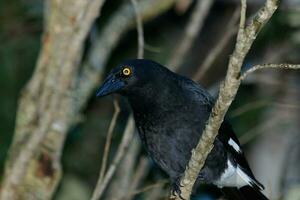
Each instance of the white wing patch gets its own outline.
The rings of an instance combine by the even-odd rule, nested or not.
[[[236,167],[232,164],[230,160],[228,160],[227,163],[227,167],[226,169],[221,176],[214,184],[218,186],[219,188],[226,187],[238,187],[238,188],[242,187],[246,185],[250,185],[251,186],[254,182],[251,177],[250,177],[241,169],[237,165]]]
[[[241,153],[242,153],[241,149],[237,143],[232,139],[230,138],[228,142],[229,145],[233,147],[236,152]]]
[[[249,185],[253,187],[254,185],[256,186],[261,190],[265,189],[262,187],[264,186],[262,186],[250,177],[238,166],[237,169],[237,174]]]
[[[234,177],[236,173],[236,167],[234,167],[230,161],[231,160],[227,160],[227,167],[223,173],[222,174],[218,181],[217,180],[215,184],[219,187],[222,188],[224,186],[235,186],[235,184],[233,180],[232,181],[232,177]]]

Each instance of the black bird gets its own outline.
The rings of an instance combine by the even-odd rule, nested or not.
[[[180,194],[179,182],[182,175],[191,156],[191,151],[197,144],[199,140],[214,103],[214,99],[210,95],[203,87],[189,79],[172,72],[165,67],[153,61],[142,59],[135,59],[125,61],[113,69],[97,92],[98,97],[105,96],[113,93],[117,93],[127,97],[132,108],[136,125],[142,142],[150,156],[159,167],[168,174],[172,185],[172,190]],[[249,199],[254,200],[267,199],[261,192],[263,185],[256,180],[245,158],[240,146],[239,142],[232,129],[229,123],[225,119],[219,131],[219,134],[214,142],[214,148],[208,156],[203,169],[200,171],[197,183],[213,184],[222,189],[225,194],[230,194],[232,199]]]

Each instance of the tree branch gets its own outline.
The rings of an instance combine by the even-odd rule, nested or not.
[[[33,77],[22,92],[17,117],[16,129],[8,160],[7,160],[1,195],[1,200],[32,199],[43,199],[50,198],[56,188],[57,184],[60,179],[61,173],[60,162],[61,148],[51,149],[57,146],[61,147],[64,141],[67,129],[70,123],[70,117],[73,113],[70,104],[70,97],[66,95],[72,86],[74,78],[78,68],[78,62],[81,58],[82,52],[83,42],[89,30],[91,25],[99,14],[101,10],[104,0],[87,1],[75,1],[68,0],[64,1],[55,1],[48,4],[49,12],[47,12],[42,48]],[[46,146],[47,151],[42,149],[42,145]],[[47,168],[51,169],[49,173],[44,170]],[[35,175],[40,172],[39,176]]]
[[[131,0],[132,4],[133,5],[136,17],[137,30],[138,34],[138,51],[137,58],[142,59],[144,56],[144,40],[143,25],[141,17],[139,11],[138,6],[138,2],[137,4],[136,0]]]
[[[143,156],[140,159],[138,164],[135,170],[135,172],[133,176],[132,177],[130,186],[128,190],[127,191],[127,197],[123,198],[125,200],[129,200],[134,198],[134,195],[129,195],[134,192],[139,185],[144,179],[147,174],[148,174],[150,166],[149,165],[149,159]]]
[[[126,127],[123,134],[123,137],[119,146],[116,154],[113,161],[103,179],[103,181],[99,179],[98,180],[97,184],[93,193],[91,200],[98,200],[103,194],[103,193],[116,170],[118,165],[123,157],[125,153],[132,138],[134,131],[134,120],[132,116],[130,116],[127,123]]]
[[[257,14],[247,27],[245,27],[246,0],[242,0],[240,26],[234,51],[229,61],[227,72],[224,82],[220,85],[220,91],[216,102],[213,108],[200,140],[196,148],[192,150],[192,155],[180,183],[181,187],[181,196],[186,199],[189,199],[195,182],[199,173],[203,166],[208,155],[213,147],[213,143],[220,127],[224,119],[224,117],[229,107],[234,99],[240,84],[239,75],[244,59],[251,47],[257,35],[261,29],[269,20],[277,8],[278,0],[267,0],[263,8],[259,10]],[[170,198],[178,200],[181,198],[177,195]]]
[[[143,188],[139,189],[136,190],[128,193],[128,196],[132,196],[145,192],[154,188],[161,187],[168,183],[168,181],[166,180],[162,180],[158,182],[156,182],[156,183],[145,186]]]
[[[141,145],[140,142],[136,136],[133,136],[133,137],[129,145],[128,149],[118,165],[118,166],[115,173],[106,190],[104,200],[126,200],[125,195],[126,197],[130,190],[134,183],[132,179],[136,170],[135,166],[136,166],[139,154],[140,154]],[[148,173],[144,170],[144,174]],[[128,199],[129,200],[132,198]]]
[[[246,71],[239,77],[240,81],[244,80],[248,75],[258,70],[270,68],[277,69],[290,69],[295,70],[300,69],[300,65],[296,64],[298,65],[290,64],[265,64],[261,65],[257,65],[252,67]]]
[[[209,69],[212,65],[216,59],[224,49],[230,40],[234,35],[237,31],[238,28],[237,28],[236,24],[239,18],[240,13],[239,12],[239,8],[237,8],[231,18],[227,27],[226,26],[226,31],[223,35],[222,33],[222,37],[213,48],[205,58],[205,59],[201,65],[198,70],[192,78],[192,79],[196,81],[200,81],[204,75]]]
[[[118,116],[120,112],[120,108],[116,99],[114,99],[114,106],[115,110],[113,116],[111,120],[107,134],[106,142],[105,144],[104,151],[103,155],[101,168],[100,171],[99,180],[102,181],[104,174],[106,170],[106,168],[108,157],[110,147],[112,138],[112,134],[115,127]]]

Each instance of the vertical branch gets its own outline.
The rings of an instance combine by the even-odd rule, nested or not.
[[[140,15],[140,14],[136,0],[131,0],[132,4],[133,5],[136,17],[137,30],[138,34],[138,51],[137,58],[141,59],[144,58],[144,35],[143,28],[142,19]]]
[[[134,121],[132,116],[130,116],[127,123],[126,127],[124,131],[123,137],[119,146],[115,157],[112,163],[109,167],[108,170],[103,179],[103,181],[99,179],[98,180],[97,184],[93,193],[91,200],[96,200],[100,199],[104,192],[107,186],[110,181],[116,170],[118,165],[123,157],[125,153],[132,138],[134,130]]]
[[[208,155],[213,147],[213,143],[226,113],[231,103],[234,99],[240,84],[239,75],[244,59],[248,52],[261,28],[267,23],[277,8],[278,0],[267,0],[264,6],[257,14],[248,26],[245,28],[246,0],[241,0],[242,5],[241,10],[240,26],[234,51],[229,61],[227,73],[224,81],[221,85],[219,94],[216,102],[213,108],[198,145],[192,151],[192,155],[180,183],[181,187],[181,196],[186,199],[189,199],[195,182],[199,173],[203,166]],[[170,198],[178,200],[181,198],[177,195]]]
[[[140,142],[137,137],[134,136],[131,141],[127,151],[120,163],[119,166],[116,171],[115,174],[109,184],[109,186],[106,191],[104,200],[126,200],[126,196],[127,196],[133,183],[132,178],[134,176],[136,163],[137,163],[138,157],[140,153]]]
[[[188,24],[186,26],[183,38],[180,42],[173,55],[169,61],[167,65],[171,67],[175,70],[182,64],[184,56],[185,56],[188,51],[191,47],[193,42],[198,34],[201,30],[205,20],[214,1],[212,0],[202,0],[200,1],[198,0],[192,14]]]
[[[216,59],[224,49],[230,40],[234,35],[237,31],[236,24],[239,18],[240,13],[238,8],[236,10],[231,18],[229,23],[227,27],[226,26],[226,31],[223,35],[222,33],[222,37],[213,48],[205,58],[205,59],[201,65],[198,70],[195,74],[192,79],[196,81],[200,81],[204,75],[210,68]]]
[[[115,98],[113,102],[114,104],[114,108],[115,110],[111,121],[109,127],[107,134],[106,142],[105,144],[101,167],[100,172],[99,180],[102,181],[106,168],[108,157],[110,147],[112,138],[112,134],[115,127],[118,116],[120,112],[120,108],[116,99]]]
[[[128,200],[133,199],[134,195],[130,195],[131,192],[132,194],[132,191],[136,190],[140,183],[145,177],[148,174],[149,170],[149,162],[148,158],[142,157],[141,157],[138,164],[137,165],[136,169],[131,181],[131,184],[128,191],[127,192],[128,196],[122,199],[124,200]]]

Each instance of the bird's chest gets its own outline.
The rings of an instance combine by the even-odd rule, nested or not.
[[[146,123],[142,126],[138,126],[138,131],[143,144],[150,157],[151,157],[154,162],[170,176],[175,176],[179,173],[179,169],[173,167],[177,163],[179,159],[176,159],[176,156],[180,156],[178,153],[173,150],[178,145],[177,142],[173,141],[171,137],[171,132],[169,132],[162,126],[154,125],[151,123]]]
[[[139,134],[143,143],[144,144],[147,151],[152,154],[159,151],[163,146],[164,141],[165,129],[166,122],[163,121],[164,118],[160,115],[156,115],[152,114],[150,115],[143,114],[135,116],[136,120],[136,124],[138,129]]]
[[[136,123],[139,133],[142,138],[143,142],[147,142],[144,144],[149,148],[153,146],[159,146],[164,144],[167,145],[166,141],[178,133],[184,127],[188,128],[189,126],[190,120],[186,119],[183,115],[179,115],[177,109],[176,111],[172,110],[165,110],[160,112],[142,113],[136,113],[135,118]]]
[[[178,174],[183,172],[190,155],[191,150],[195,145],[200,135],[199,126],[199,121],[197,123],[192,120],[185,117],[187,115],[179,115],[177,111],[164,111],[163,113],[159,113],[151,114],[150,116],[145,114],[136,116],[135,115],[137,127],[142,141],[147,151],[153,160],[165,171],[171,176],[177,176]],[[197,126],[193,126],[193,124],[198,124]]]

